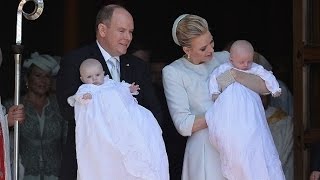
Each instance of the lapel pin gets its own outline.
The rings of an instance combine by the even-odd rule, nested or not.
[[[128,67],[131,65],[127,64],[125,65]]]

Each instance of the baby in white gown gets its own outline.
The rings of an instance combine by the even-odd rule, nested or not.
[[[260,65],[253,63],[253,58],[254,50],[252,46],[248,41],[242,40],[238,40],[233,43],[230,50],[230,62],[225,63],[214,69],[209,79],[209,92],[215,102],[208,110],[205,115],[209,131],[209,136],[210,142],[216,147],[220,154],[222,173],[229,180],[284,180],[285,178],[281,165],[280,159],[273,140],[266,120],[264,108],[259,95],[255,92],[235,81],[235,82],[222,90],[218,83],[216,78],[221,74],[233,68],[245,72],[260,76],[265,82],[267,89],[271,92],[272,96],[279,96],[282,92],[276,79],[271,71],[267,71]]]
[[[168,160],[164,142],[162,138],[162,131],[156,120],[151,112],[138,104],[136,100],[132,95],[138,94],[139,86],[134,84],[129,84],[125,82],[117,82],[104,76],[104,72],[101,64],[98,60],[92,59],[87,59],[80,65],[80,78],[84,84],[80,86],[76,94],[68,98],[69,104],[75,108],[76,131],[76,150],[78,166],[78,179],[84,180],[91,179],[103,179],[108,180],[112,179],[123,180],[134,180],[138,179],[151,180],[169,180],[169,175]]]

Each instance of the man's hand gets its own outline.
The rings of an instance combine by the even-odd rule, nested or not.
[[[8,114],[7,118],[9,127],[15,126],[14,125],[17,120],[20,124],[21,123],[25,120],[25,115],[24,106],[21,104],[17,105],[14,105],[9,108],[8,113]]]

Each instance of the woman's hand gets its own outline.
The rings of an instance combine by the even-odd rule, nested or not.
[[[234,73],[232,70],[227,70],[229,71],[226,71],[218,76],[217,79],[218,84],[222,91],[231,84],[235,82]]]
[[[8,126],[10,127],[14,126],[16,120],[17,121],[20,123],[22,123],[25,119],[25,117],[24,106],[21,104],[17,105],[14,105],[9,108],[8,113],[7,119],[8,121]]]
[[[235,82],[236,81],[241,84],[254,91],[258,93],[259,94],[268,94],[270,93],[266,87],[265,83],[263,79],[256,75],[251,74],[236,70],[237,69],[232,69],[223,73],[217,77],[217,79],[218,83],[221,88],[222,91],[231,84]]]
[[[206,128],[208,127],[204,116],[196,116],[195,119],[192,129],[192,133],[193,133]]]
[[[232,69],[231,68],[230,73],[234,78],[237,82],[243,85],[259,94],[265,95],[270,93],[266,86],[265,81],[260,77],[256,75],[251,74],[236,70],[237,69]]]

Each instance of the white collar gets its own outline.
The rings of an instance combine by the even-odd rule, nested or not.
[[[103,48],[102,47],[99,43],[100,42],[96,41],[99,49],[100,49],[101,52],[106,62],[111,58],[111,55]],[[120,60],[119,56],[114,56],[115,59],[120,62]]]

